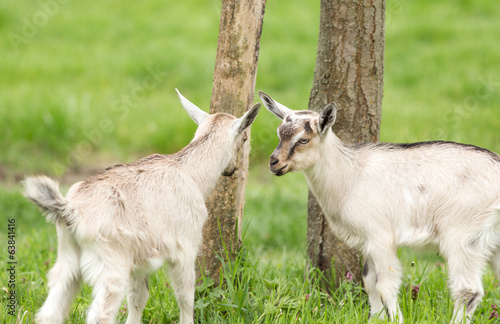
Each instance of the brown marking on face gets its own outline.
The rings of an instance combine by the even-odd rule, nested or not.
[[[300,132],[304,130],[308,134],[313,135],[316,131],[316,127],[314,127],[314,120],[307,118],[301,118],[293,122],[289,122],[285,121],[279,126],[278,130],[280,138],[280,142],[283,141],[288,141],[292,139]],[[311,115],[314,113],[310,112],[304,111],[305,115]],[[287,119],[290,117],[288,115]]]
[[[295,135],[297,127],[294,124],[290,123],[283,123],[279,126],[278,130],[280,137],[280,142],[283,141],[287,141],[291,139]]]
[[[306,132],[307,133],[309,134],[313,132],[311,127],[310,125],[310,121],[308,120],[306,120],[304,124],[304,128]]]
[[[306,111],[301,111],[294,115],[288,115],[278,128],[279,142],[276,148],[270,158],[270,164],[269,164],[271,172],[278,176],[285,174],[288,172],[293,171],[293,167],[289,165],[291,159],[297,148],[301,146],[300,140],[296,135],[304,131],[304,138],[310,140],[317,132],[317,113]]]

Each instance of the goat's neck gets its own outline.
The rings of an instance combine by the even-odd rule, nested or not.
[[[206,139],[201,139],[195,140],[178,153],[180,166],[194,181],[197,185],[205,198],[208,196],[215,186],[217,181],[229,162],[229,158],[231,154],[230,149],[230,143],[215,140],[211,136]]]
[[[320,153],[318,161],[311,167],[303,171],[309,186],[309,187],[318,200],[320,205],[326,212],[333,213],[337,213],[341,209],[346,196],[355,181],[358,167],[355,151],[346,146],[331,132],[326,135],[320,148]]]

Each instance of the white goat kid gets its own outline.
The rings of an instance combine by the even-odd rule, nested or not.
[[[87,323],[114,323],[118,309],[126,293],[128,309],[127,324],[140,323],[141,315],[149,296],[147,275],[157,269],[166,261],[180,310],[180,324],[193,323],[193,313],[195,282],[195,261],[202,238],[202,228],[208,216],[204,200],[214,187],[221,173],[230,176],[235,171],[237,150],[247,138],[246,130],[253,122],[260,108],[260,103],[255,105],[242,117],[238,119],[228,114],[218,113],[210,115],[201,110],[178,93],[181,103],[190,116],[199,126],[191,143],[179,152],[171,155],[155,154],[126,165],[117,165],[72,186],[65,197],[59,192],[57,183],[45,176],[27,178],[24,183],[26,196],[43,210],[48,220],[56,225],[58,237],[58,258],[49,275],[49,294],[43,306],[36,315],[36,322],[46,324],[62,323],[67,315],[74,296],[78,291],[81,277],[94,287],[93,299],[88,312]]]
[[[402,275],[402,267],[397,257],[397,246],[407,246],[436,245],[447,260],[449,276],[449,285],[455,304],[452,322],[468,321],[484,294],[482,284],[482,274],[489,259],[498,278],[500,270],[500,156],[488,150],[474,146],[442,141],[404,144],[373,143],[348,146],[343,144],[330,129],[336,119],[336,107],[330,103],[320,114],[310,111],[294,111],[274,101],[267,95],[260,92],[260,98],[268,110],[283,121],[278,129],[279,144],[271,156],[269,164],[271,172],[279,176],[288,172],[302,170],[312,191],[325,214],[334,233],[349,245],[360,250],[366,262],[364,266],[363,277],[371,308],[371,315],[384,316],[384,308],[392,320],[402,322],[403,318],[397,303],[397,297]]]

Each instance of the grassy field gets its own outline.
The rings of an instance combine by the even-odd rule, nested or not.
[[[116,162],[127,162],[153,152],[171,153],[188,144],[196,127],[182,109],[175,95],[174,87],[201,107],[209,108],[217,41],[220,1],[212,0],[116,2],[46,0],[38,2],[19,0],[0,2],[0,45],[2,52],[0,69],[0,220],[5,225],[0,237],[4,245],[1,261],[7,261],[7,225],[9,218],[16,221],[16,297],[18,304],[16,316],[7,315],[9,293],[1,289],[0,323],[32,323],[34,313],[46,296],[46,273],[55,260],[57,241],[54,227],[46,223],[37,210],[21,196],[18,182],[25,174],[44,173],[64,180],[65,190],[71,181]],[[493,0],[388,1],[386,13],[386,44],[383,110],[381,141],[405,142],[443,139],[475,144],[500,153],[500,2]],[[308,270],[305,252],[306,239],[307,187],[301,174],[293,174],[274,179],[266,169],[267,159],[277,143],[275,129],[280,121],[263,109],[252,129],[251,171],[246,195],[244,249],[236,261],[225,265],[223,285],[217,287],[205,280],[197,289],[196,316],[198,323],[363,323],[368,317],[367,299],[360,285],[347,281],[334,292],[320,284],[320,275],[314,270]],[[319,1],[267,0],[256,87],[293,108],[306,108],[313,77],[319,19]],[[399,253],[406,269],[399,302],[408,323],[441,323],[450,321],[452,305],[446,286],[446,267],[438,256],[401,249]],[[143,317],[143,323],[177,323],[178,311],[165,271],[161,270],[150,276],[151,297]],[[476,312],[475,323],[490,323],[491,305],[500,303],[498,284],[489,270],[485,275],[485,299]],[[72,307],[71,323],[83,323],[92,290],[85,286]],[[3,270],[0,274],[0,287],[8,287],[9,273]],[[416,284],[420,289],[417,297],[410,293]],[[126,311],[123,307],[119,320],[124,321]]]

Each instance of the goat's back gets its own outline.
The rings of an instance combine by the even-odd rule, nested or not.
[[[360,239],[375,235],[395,235],[396,245],[420,245],[442,241],[444,236],[454,233],[453,239],[467,240],[481,233],[485,227],[492,229],[500,223],[500,156],[483,148],[449,142],[425,142],[410,144],[387,144],[383,143],[356,145],[351,147],[358,161],[358,173],[349,177],[353,183],[347,185],[349,189],[338,201],[330,200],[326,207],[331,215],[340,215],[335,226],[343,227],[342,222],[352,227],[345,233],[357,233]]]
[[[81,236],[85,238],[112,238],[124,241],[165,240],[169,237],[178,237],[180,232],[191,233],[200,231],[203,224],[200,219],[207,215],[203,197],[193,179],[180,168],[173,156],[156,154],[133,163],[115,166],[108,169],[72,186],[68,192],[67,197],[73,204],[78,213],[78,229]]]

